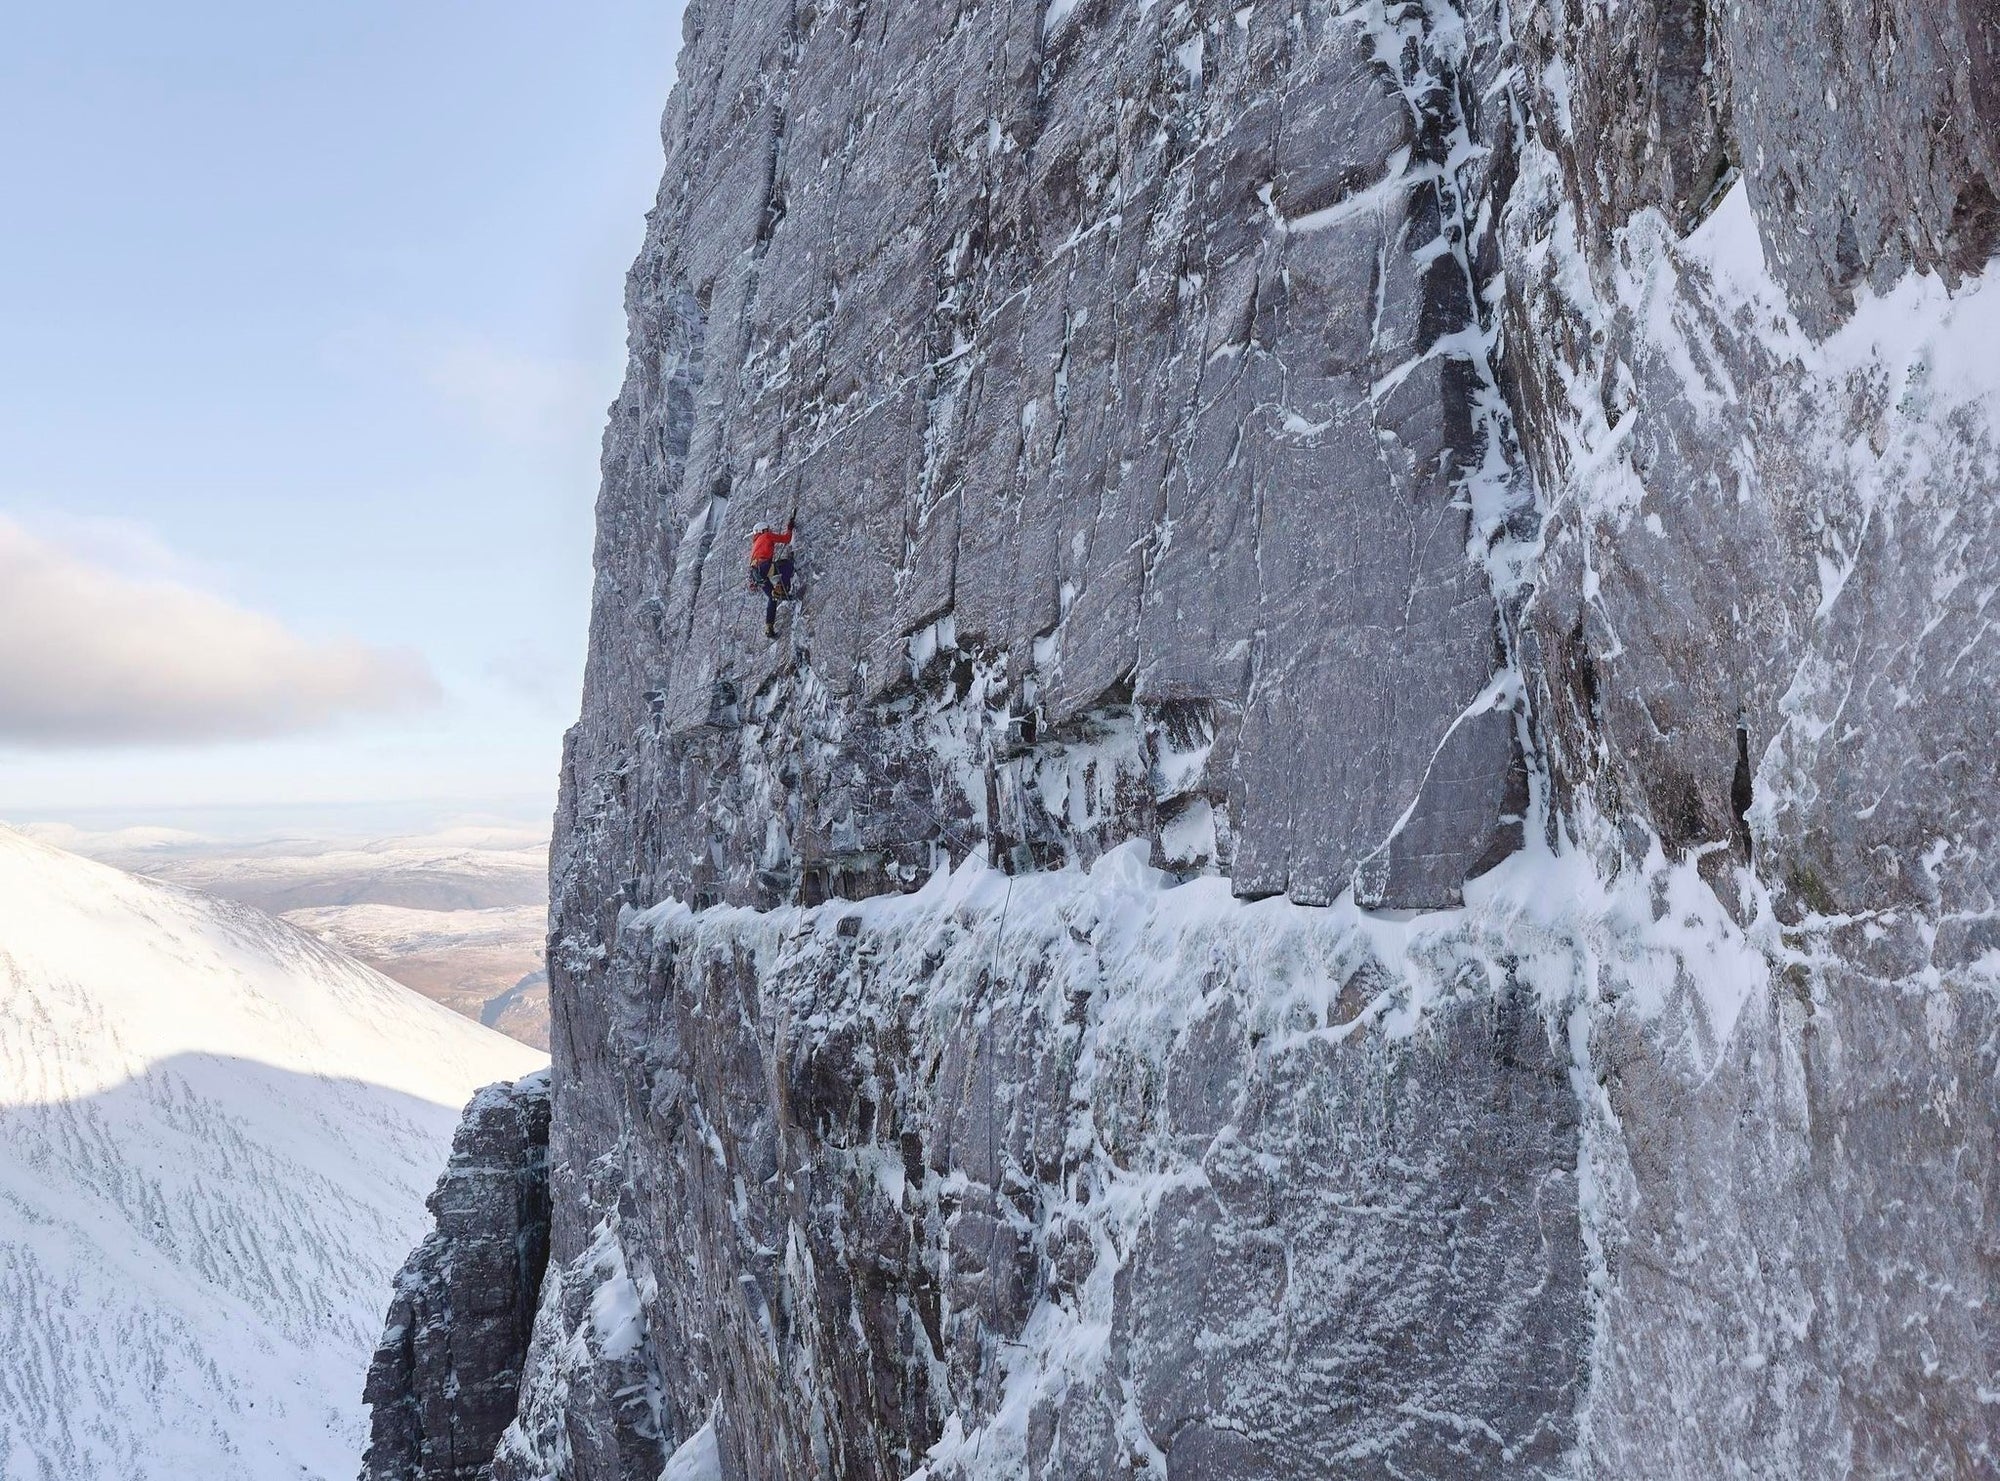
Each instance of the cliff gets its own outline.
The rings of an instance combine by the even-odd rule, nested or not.
[[[512,1085],[486,1086],[467,1105],[446,1169],[428,1201],[435,1227],[397,1274],[386,1329],[369,1370],[364,1396],[372,1411],[372,1442],[364,1458],[363,1475],[421,1478],[425,1481],[470,1481],[487,1473],[496,1443],[515,1416],[522,1365],[548,1258],[548,1072],[539,1071]]]
[[[665,125],[667,172],[628,291],[632,367],[607,429],[587,692],[566,752],[553,874],[552,1269],[496,1478],[806,1478],[1979,1476],[1994,1469],[2000,1005],[1996,760],[2000,321],[2000,18],[1954,0],[1712,7],[1698,0],[1133,6],[1083,0],[1002,9],[695,0]],[[797,510],[804,594],[769,643],[741,572],[750,532]]]

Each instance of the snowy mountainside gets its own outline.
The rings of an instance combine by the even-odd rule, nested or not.
[[[548,1044],[548,1006],[543,969],[548,838],[545,827],[459,825],[423,833],[383,836],[306,832],[241,837],[219,836],[151,826],[98,830],[42,821],[22,827],[30,837],[137,874],[180,884],[282,916],[403,985],[474,1020],[543,1050]]]
[[[248,908],[124,874],[0,829],[0,1385],[0,1475],[11,1481],[79,1481],[100,1476],[335,1477],[351,1472],[364,1434],[355,1398],[390,1274],[426,1223],[424,1204],[464,1100],[481,1084],[531,1071],[542,1056],[419,998],[306,934]]]
[[[283,918],[428,998],[536,1048],[546,1049],[550,1030],[544,968],[545,905],[456,910],[429,910],[369,903],[288,910]]]

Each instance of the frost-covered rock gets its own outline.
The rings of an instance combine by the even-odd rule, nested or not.
[[[514,1416],[521,1375],[548,1257],[549,1207],[547,1158],[550,1111],[546,1071],[515,1082],[485,1087],[468,1103],[445,1171],[428,1201],[435,1227],[398,1274],[384,1334],[369,1372],[365,1397],[372,1409],[373,1435],[361,1469],[362,1481],[482,1481],[491,1476],[494,1448]]]
[[[1579,1113],[1564,1052],[1545,1030],[1534,985],[1496,965],[1507,932],[1458,920],[1380,924],[1352,907],[1240,906],[1219,879],[1175,886],[1128,844],[1091,869],[1009,877],[974,860],[911,896],[772,913],[666,904],[631,920],[611,969],[620,1100],[641,1113],[628,1129],[618,1237],[655,1260],[648,1311],[672,1434],[713,1421],[728,1477],[932,1474],[1115,1476],[1163,1456],[1189,1476],[1322,1475],[1353,1451],[1383,1468],[1554,1466],[1570,1447],[1588,1332],[1575,1180]],[[670,1242],[646,1234],[668,1209],[689,1211]]]
[[[667,176],[628,289],[633,364],[607,433],[586,703],[566,752],[554,875],[553,1279],[505,1456],[519,1478],[647,1479],[700,1453],[723,1478],[1097,1478],[1981,1476],[1994,1470],[2000,1037],[2000,655],[1990,607],[2000,586],[1994,23],[1956,0],[1714,7],[1697,0],[1135,6],[1092,0],[971,11],[700,0],[666,118]],[[774,645],[740,587],[748,533],[798,509],[806,596]]]
[[[584,794],[639,740],[646,890],[764,905],[812,892],[915,887],[942,846],[961,858],[985,834],[1059,862],[1066,819],[1044,828],[1046,795],[1017,795],[993,754],[1066,737],[1132,705],[1212,732],[1205,758],[1167,799],[1133,785],[1109,823],[1119,837],[1148,827],[1155,804],[1200,798],[1223,814],[1217,849],[1240,894],[1325,903],[1352,886],[1385,906],[1443,905],[1519,841],[1521,775],[1488,579],[1466,552],[1524,503],[1490,359],[1494,138],[1506,119],[1494,29],[1410,6],[1355,9],[999,8],[966,25],[949,10],[902,4],[854,27],[823,11],[760,3],[695,6],[666,128],[667,174],[628,293],[634,363],[607,436],[589,708],[570,763]],[[774,646],[743,586],[750,532],[797,509],[806,597]],[[953,693],[949,738],[909,710],[925,676]]]
[[[539,1481],[545,1477],[582,1474],[656,1476],[664,1456],[659,1372],[648,1313],[659,1297],[641,1241],[632,1241],[637,1252],[629,1262],[618,1215],[602,1222],[581,1257],[551,1269],[543,1286],[532,1344],[522,1376],[520,1414],[499,1442],[493,1473],[496,1481]]]
[[[1831,12],[1784,4],[1719,10],[1631,7],[1578,23],[1559,5],[1523,16],[1523,99],[1530,122],[1501,237],[1525,353],[1514,355],[1545,522],[1521,644],[1557,820],[1602,873],[1649,873],[1686,860],[1747,930],[1768,965],[1716,1009],[1713,974],[1687,965],[1683,1010],[1644,1014],[1609,981],[1589,1029],[1607,1134],[1591,1145],[1605,1199],[1589,1211],[1606,1252],[1586,1458],[1599,1474],[1692,1477],[1738,1473],[1975,1476],[1996,1465],[1990,1366],[2000,1330],[1984,1316],[2000,1286],[1994,1162],[1969,1152],[2000,1133],[1995,957],[2000,821],[1990,738],[2000,720],[2000,652],[1987,608],[1999,581],[2000,282],[1988,264],[2000,103],[1991,89],[1993,22],[1959,6],[1882,4]],[[1620,92],[1589,81],[1627,73],[1645,24],[1658,86]]]

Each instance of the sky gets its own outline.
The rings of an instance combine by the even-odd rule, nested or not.
[[[87,0],[16,9],[0,58],[0,379],[0,818],[192,816],[234,810],[267,818],[337,806],[547,816],[564,730],[576,711],[586,627],[598,438],[623,368],[622,284],[662,167],[658,127],[681,30],[676,0],[347,0],[338,6],[204,0],[182,6]]]

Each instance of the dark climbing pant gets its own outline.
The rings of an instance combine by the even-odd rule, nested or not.
[[[787,557],[751,563],[754,583],[767,597],[766,624],[767,633],[774,634],[779,603],[789,598],[794,574],[793,562]]]

